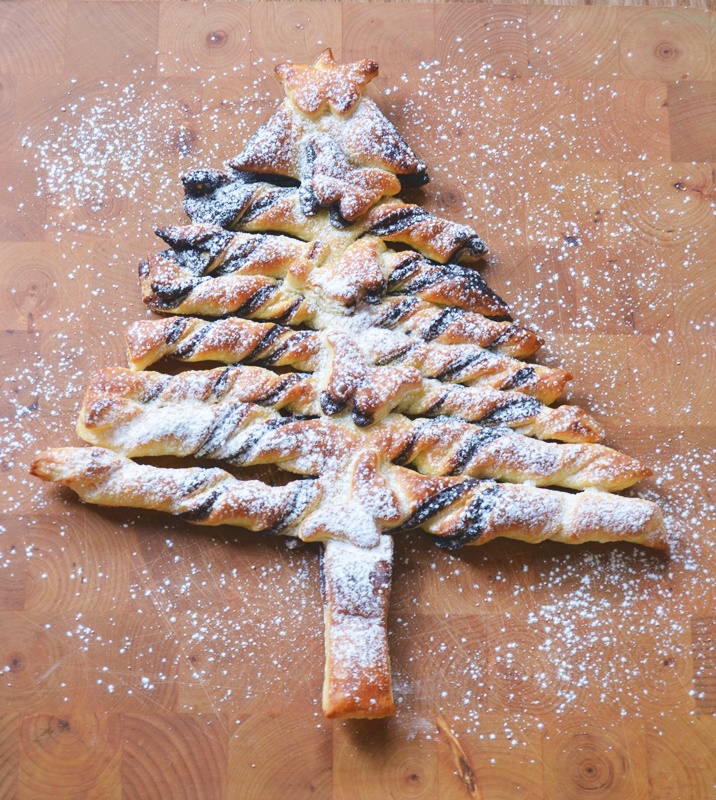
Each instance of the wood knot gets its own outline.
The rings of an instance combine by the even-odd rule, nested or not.
[[[656,58],[662,61],[668,61],[673,60],[677,57],[678,53],[677,49],[672,45],[666,42],[663,42],[658,44],[655,50],[655,54]]]
[[[23,661],[22,656],[15,654],[10,657],[8,662],[9,672],[16,673],[22,670],[23,665]]]
[[[615,765],[605,751],[583,734],[579,734],[576,738],[575,746],[568,758],[568,774],[571,782],[582,790],[596,796],[603,792],[609,791],[614,781],[615,775]]]
[[[206,41],[208,47],[216,49],[223,47],[227,44],[229,36],[224,30],[217,30],[215,31],[211,31],[207,34]]]
[[[43,310],[53,305],[53,301],[56,294],[56,283],[52,274],[42,266],[25,266],[13,276],[12,293],[12,302],[19,314],[26,319],[28,332],[34,327],[34,318],[40,314]]]
[[[421,765],[413,758],[409,758],[400,766],[399,781],[401,785],[401,793],[408,797],[416,797],[422,795],[425,788],[425,779],[422,773]]]
[[[441,202],[446,206],[458,206],[463,204],[465,199],[461,190],[451,187],[452,188],[447,188],[438,193],[440,202]]]

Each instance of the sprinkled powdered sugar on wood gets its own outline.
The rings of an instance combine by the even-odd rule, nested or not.
[[[421,672],[446,687],[440,710],[479,734],[481,714],[509,712],[504,735],[521,726],[538,725],[540,707],[585,712],[602,701],[624,714],[648,712],[651,694],[670,693],[691,711],[678,666],[689,658],[687,625],[694,609],[713,588],[711,542],[701,535],[716,519],[708,478],[714,468],[713,452],[692,442],[690,425],[701,425],[713,408],[712,397],[702,397],[698,409],[678,406],[661,441],[648,440],[640,446],[658,476],[638,494],[661,502],[674,543],[670,562],[634,548],[588,548],[576,553],[548,545],[536,552],[518,544],[491,545],[488,551],[437,555],[416,533],[398,538],[391,632],[398,703],[411,714],[417,731],[426,712]],[[702,366],[708,366],[714,323],[700,307],[664,326],[648,323],[673,318],[674,308],[687,302],[697,280],[667,281],[668,264],[644,241],[602,272],[608,292],[590,293],[577,246],[554,233],[566,225],[569,238],[584,229],[557,201],[550,216],[531,208],[529,194],[516,200],[550,232],[515,221],[513,201],[520,191],[521,173],[505,161],[535,162],[552,142],[552,166],[567,158],[572,144],[582,138],[603,153],[603,123],[587,111],[597,99],[612,110],[629,100],[625,87],[594,84],[591,96],[575,97],[575,119],[549,122],[519,135],[500,112],[500,96],[512,100],[521,116],[540,120],[550,93],[575,91],[548,79],[511,87],[485,73],[470,79],[448,64],[424,64],[418,87],[427,100],[400,100],[404,88],[396,85],[381,106],[396,119],[418,153],[430,153],[438,209],[443,195],[455,216],[481,218],[484,198],[493,254],[492,283],[509,299],[518,321],[561,334],[543,360],[575,369],[585,406],[601,410],[615,442],[617,424],[639,423],[616,390],[628,381],[635,409],[663,408],[665,387],[648,384],[644,362],[622,363],[606,341],[594,355],[592,345],[599,332],[635,331],[629,288],[635,286],[652,297],[648,306],[637,310],[641,321],[640,346],[661,356],[677,349],[680,334],[702,345]],[[85,321],[138,318],[140,312],[127,245],[115,242],[115,254],[87,255],[88,237],[123,231],[134,236],[163,214],[174,221],[176,204],[160,200],[163,190],[176,193],[176,176],[189,162],[177,153],[156,159],[168,125],[166,103],[172,94],[138,78],[132,86],[157,93],[138,110],[132,94],[110,86],[106,97],[89,106],[100,120],[124,114],[126,125],[93,126],[83,106],[49,132],[31,131],[25,143],[42,192],[51,191],[50,233],[67,244],[71,275],[93,293],[82,309],[68,298],[66,308],[38,313],[54,335],[45,348],[31,339],[26,364],[7,376],[3,393],[3,458],[12,470],[2,496],[7,519],[34,525],[53,496],[24,477],[30,453],[69,438],[82,388],[99,355],[108,363],[107,348],[122,362],[122,346],[102,323],[103,347]],[[187,681],[180,708],[231,712],[233,697],[291,696],[283,674],[306,670],[319,682],[320,620],[316,618],[315,552],[307,546],[287,552],[278,544],[229,535],[196,535],[177,523],[151,527],[133,512],[120,512],[135,548],[126,554],[134,603],[141,622],[135,637],[98,640],[87,610],[70,624],[63,619],[47,623],[50,636],[68,637],[98,665],[122,655],[134,669],[114,672],[109,693],[152,695],[164,682]],[[69,578],[86,601],[101,597],[107,582],[97,538],[73,525],[74,502],[67,502],[58,550],[72,552],[79,565]],[[50,538],[37,553],[28,532],[18,548],[7,521],[0,542],[0,567],[7,576],[28,568],[42,581],[52,575]],[[247,86],[246,101],[207,110],[210,124],[238,127],[237,142],[266,111],[265,95]],[[201,641],[203,663],[188,671],[181,652],[145,676],[141,666],[151,660],[145,632],[189,648]],[[125,190],[128,203],[110,221],[92,213],[69,219],[70,205],[115,197]],[[609,239],[616,250],[631,233],[630,210],[619,200],[611,211]],[[475,149],[472,157],[450,153],[449,133],[463,116],[472,122],[462,131]],[[510,254],[521,242],[544,244],[545,259],[516,268]],[[705,262],[696,235],[676,241],[692,269]],[[434,634],[418,626],[422,608],[447,618]],[[650,152],[629,141],[623,145],[639,164],[633,175],[642,176]],[[238,687],[232,678],[245,660],[261,681]],[[653,643],[651,653],[632,653],[625,643],[638,633]],[[148,174],[159,187],[153,207],[139,190]],[[648,182],[630,186],[630,204],[650,198]],[[113,261],[110,281],[120,283],[118,296],[103,292],[107,261]],[[590,302],[570,302],[568,320],[559,298],[587,295]],[[157,139],[137,138],[136,129],[156,125]],[[691,235],[689,205],[675,219]],[[649,211],[657,229],[675,214]],[[555,197],[574,195],[567,183],[555,182]],[[61,160],[66,149],[87,153],[87,159]],[[451,687],[450,674],[471,677],[471,690],[460,680]],[[484,612],[499,603],[504,623]],[[116,175],[132,183],[115,193]],[[483,174],[477,187],[461,176]],[[201,159],[215,160],[207,143]],[[607,131],[619,148],[618,128]],[[607,177],[609,191],[622,185]],[[163,576],[153,564],[169,564]],[[671,658],[675,668],[659,666]]]

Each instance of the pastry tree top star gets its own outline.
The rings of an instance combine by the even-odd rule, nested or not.
[[[285,62],[276,66],[275,72],[287,95],[295,106],[302,112],[311,117],[319,116],[328,107],[332,113],[341,116],[348,116],[361,99],[364,87],[378,74],[378,64],[374,61],[367,59],[349,64],[341,65],[336,64],[331,49],[325,49],[313,66]]]

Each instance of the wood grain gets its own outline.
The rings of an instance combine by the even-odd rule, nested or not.
[[[714,514],[716,223],[716,20],[710,0],[625,4],[338,3],[32,2],[0,3],[0,349],[4,357],[0,425],[0,797],[248,800],[471,797],[440,716],[460,747],[481,797],[640,800],[706,800],[716,784],[716,519]],[[647,462],[656,472],[638,491],[663,504],[674,544],[669,558],[625,546],[571,548],[502,542],[447,555],[418,533],[397,537],[389,626],[397,717],[382,721],[327,721],[320,712],[323,648],[318,549],[220,529],[202,531],[156,514],[82,507],[68,491],[38,485],[26,472],[35,451],[77,442],[74,426],[83,388],[94,368],[124,362],[123,326],[145,316],[136,281],[137,261],[155,248],[154,226],[182,221],[180,175],[194,165],[217,167],[237,152],[274,106],[280,93],[269,73],[279,59],[310,60],[329,44],[339,60],[374,57],[382,67],[371,94],[429,166],[432,181],[411,199],[482,232],[492,251],[483,273],[523,323],[539,327],[547,341],[539,360],[574,372],[567,398],[591,408],[608,431],[607,442]],[[284,478],[270,467],[253,473],[272,483]]]
[[[692,637],[692,655],[694,662],[694,688],[696,708],[699,713],[708,714],[716,714],[716,670],[714,670],[714,662],[713,653],[716,647],[716,620],[711,617],[692,619],[691,629]]]
[[[198,16],[194,7],[188,3],[160,3],[159,36],[159,71],[169,75],[192,75],[196,70],[193,64],[195,59],[200,59],[202,69],[222,71],[244,64],[249,60],[250,8],[248,4],[236,3],[217,3],[207,6],[204,13]]]
[[[672,144],[672,160],[679,161],[716,162],[716,95],[712,82],[680,82],[670,84],[668,97]]]
[[[710,744],[713,740],[715,720],[711,717],[699,717],[695,719],[666,719],[647,732],[646,741],[649,772],[653,780],[652,797],[661,800],[677,796],[687,800],[696,800],[709,794],[716,779],[716,760],[713,748]]]
[[[128,798],[175,797],[189,800],[195,798],[221,798],[226,796],[227,732],[220,719],[209,716],[201,718],[189,715],[143,714],[139,715],[124,715],[122,722],[123,737],[122,782],[123,796]]]
[[[121,796],[119,774],[122,757],[121,721],[117,715],[69,714],[57,716],[46,713],[24,717],[20,733],[19,780],[20,791],[17,796],[22,798],[50,797],[59,785],[65,796],[80,796],[90,798],[117,798]]]
[[[644,800],[650,796],[650,791],[646,767],[647,753],[640,722],[605,719],[600,715],[595,718],[581,720],[576,719],[563,727],[558,735],[548,739],[545,744],[544,762],[545,770],[545,789],[549,795],[557,797],[585,798],[602,797],[618,797],[630,800]]]

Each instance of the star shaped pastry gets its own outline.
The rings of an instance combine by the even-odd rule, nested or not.
[[[337,65],[330,48],[323,51],[313,66],[285,62],[275,67],[275,72],[287,95],[299,110],[309,116],[314,117],[322,113],[327,105],[331,112],[340,116],[347,116],[361,99],[364,87],[378,74],[378,63],[368,59],[348,64]]]

